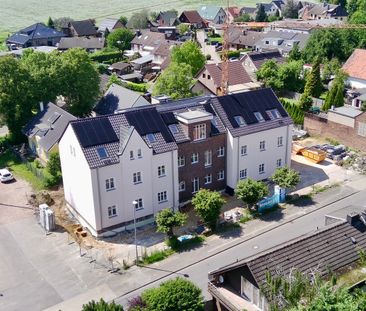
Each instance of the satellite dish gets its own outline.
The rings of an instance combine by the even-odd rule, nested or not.
[[[219,277],[219,282],[221,285],[224,281],[224,278],[221,274]]]

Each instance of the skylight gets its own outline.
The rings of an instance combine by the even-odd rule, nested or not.
[[[108,155],[106,150],[105,147],[100,147],[96,149],[97,152],[100,159],[103,159],[108,158]]]
[[[258,122],[264,122],[265,121],[261,113],[259,112],[254,112],[255,117],[257,118]]]
[[[234,118],[237,124],[241,127],[246,125],[244,118],[241,116],[234,116]]]
[[[277,119],[281,118],[281,116],[277,109],[274,109],[270,110],[267,112],[271,119]]]
[[[149,143],[153,143],[156,142],[156,138],[154,134],[152,133],[150,133],[146,135],[147,139],[148,139]]]
[[[172,134],[178,134],[179,132],[178,128],[176,124],[172,124],[168,126],[170,127],[169,128]]]

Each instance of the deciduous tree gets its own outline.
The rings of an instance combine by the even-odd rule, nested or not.
[[[192,72],[192,76],[195,76],[198,72],[204,65],[206,61],[204,54],[201,51],[197,43],[193,41],[187,41],[179,46],[174,47],[171,53],[171,58],[172,62],[179,64],[187,64],[191,66]]]
[[[124,25],[122,26],[126,26],[128,21],[127,17],[125,16],[120,16],[119,21]]]
[[[107,38],[107,44],[109,48],[115,48],[121,51],[123,51],[129,49],[131,45],[131,42],[134,37],[134,33],[130,30],[126,28],[119,28],[110,33]]]
[[[146,29],[148,24],[149,17],[149,13],[148,10],[145,9],[138,12],[133,13],[128,22],[127,25],[129,28],[138,29]]]
[[[239,182],[236,187],[235,192],[236,196],[249,206],[251,208],[261,199],[268,194],[268,189],[267,185],[260,181],[256,181],[250,178],[247,178],[247,179],[239,181]]]
[[[159,232],[166,233],[169,239],[174,237],[174,230],[173,232],[174,227],[178,227],[184,225],[187,219],[187,216],[179,211],[175,212],[172,209],[168,208],[161,211],[156,215],[157,231]]]
[[[300,175],[297,171],[286,166],[285,167],[277,168],[274,173],[271,177],[271,180],[276,184],[282,188],[288,189],[292,189],[295,188],[300,181]]]
[[[260,5],[258,6],[255,18],[256,23],[257,22],[263,22],[267,21],[268,17],[265,11],[265,9],[263,5],[262,4],[258,4]]]
[[[287,0],[283,10],[283,15],[285,18],[296,19],[298,18],[298,7],[294,0]]]
[[[122,306],[115,303],[114,301],[110,303],[105,302],[101,297],[100,301],[97,302],[93,300],[82,306],[82,311],[123,311],[123,307]]]

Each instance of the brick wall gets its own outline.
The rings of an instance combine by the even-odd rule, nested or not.
[[[340,143],[345,145],[349,147],[355,148],[360,150],[366,152],[366,137],[361,136],[357,134],[358,126],[359,122],[366,122],[366,113],[364,113],[356,117],[355,128],[350,127],[339,124],[320,117],[316,115],[310,114],[306,114],[304,121],[304,129],[311,135],[319,135],[324,137],[331,138],[336,140]]]

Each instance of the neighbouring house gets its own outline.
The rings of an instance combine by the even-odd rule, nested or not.
[[[130,63],[122,62],[118,62],[111,64],[108,68],[109,72],[114,73],[115,73],[118,75],[122,75],[129,74],[133,72],[133,67]]]
[[[52,28],[46,26],[42,23],[36,23],[13,34],[6,39],[6,44],[18,48],[22,48],[42,46],[55,46],[60,41],[62,37],[65,37],[65,34]]]
[[[132,228],[135,211],[138,226],[154,221],[154,216],[158,211],[169,207],[175,209],[192,198],[193,194],[201,188],[216,190],[226,189],[231,193],[237,182],[248,177],[259,179],[267,179],[278,166],[290,165],[291,139],[292,121],[271,89],[262,89],[219,97],[203,96],[176,101],[166,100],[160,104],[129,108],[119,113],[73,121],[69,124],[59,144],[66,204],[74,216],[94,235],[101,236]],[[136,208],[131,202],[137,201]]]
[[[180,22],[190,24],[191,27],[197,29],[205,28],[206,27],[206,23],[197,11],[198,10],[190,10],[188,11],[183,11],[180,16],[179,19]]]
[[[145,106],[150,104],[140,93],[130,90],[125,87],[116,84],[112,84],[100,100],[94,109],[95,115],[104,115],[117,113],[125,110],[132,107],[138,107]]]
[[[348,75],[346,82],[352,89],[366,88],[366,49],[355,49],[342,68],[344,72]]]
[[[225,22],[226,18],[226,14],[223,8],[222,7],[212,6],[201,6],[199,10],[198,11],[201,17],[206,21],[213,24],[222,24]]]
[[[131,63],[136,71],[140,71],[140,72],[144,70],[144,71],[149,70],[152,68],[152,63],[154,59],[154,55],[150,54],[149,54],[133,60],[132,59]]]
[[[177,15],[175,11],[167,11],[163,12],[160,12],[157,17],[156,20],[156,22],[158,27],[165,27],[176,26],[179,24],[179,20]]]
[[[322,228],[247,258],[225,266],[209,273],[208,291],[212,296],[217,310],[239,311],[244,310],[270,310],[270,299],[262,289],[266,289],[268,272],[274,278],[288,277],[291,272],[296,270],[309,275],[315,271],[322,277],[329,276],[329,273],[344,271],[360,260],[359,249],[366,249],[366,212],[358,213],[347,214],[347,220],[339,220]]]
[[[282,14],[282,10],[284,5],[284,2],[281,0],[275,0],[269,3],[257,3],[257,5],[256,9],[258,10],[260,5],[262,5],[267,16],[275,16],[277,13],[281,18]]]
[[[148,54],[152,54],[165,40],[165,36],[164,33],[157,32],[153,32],[147,29],[143,30],[137,31],[135,36],[131,42],[131,49],[133,53],[140,53],[142,57],[143,56]]]
[[[241,15],[241,9],[239,7],[233,6],[235,7],[231,7],[225,8],[225,12],[227,16],[228,22],[231,23],[237,18]]]
[[[309,113],[306,114],[304,120],[304,129],[311,135],[320,135],[324,137],[328,137],[338,141],[340,143],[353,148],[366,152],[366,112],[361,111],[360,109],[352,106],[345,106],[341,107],[330,108],[327,113],[322,113],[318,115]]]
[[[295,45],[299,46],[300,50],[304,48],[308,39],[309,39],[310,35],[305,33],[299,33],[279,31],[270,31],[263,34],[263,36],[256,44],[256,50],[261,51],[278,50],[284,56],[288,56],[291,51]]]
[[[92,20],[88,19],[87,20],[77,21],[72,21],[68,23],[67,27],[64,31],[66,32],[68,36],[75,37],[92,37],[97,36],[97,28]]]
[[[107,31],[108,33],[112,32],[117,29],[123,28],[125,27],[118,18],[107,18],[101,22],[98,28],[98,32],[100,32],[104,35],[105,35]]]
[[[257,9],[256,7],[242,7],[240,10],[240,15],[248,14],[254,21],[255,17]]]
[[[212,94],[216,95],[220,94],[221,83],[222,79],[222,63],[216,64],[207,64],[200,70],[196,76],[196,82],[192,89],[195,92],[202,93],[208,95]],[[241,91],[260,87],[259,83],[254,83],[252,79],[246,71],[239,60],[238,60],[228,62],[228,71],[229,75],[228,84],[228,88],[229,92]]]
[[[31,150],[44,163],[48,162],[50,153],[58,151],[58,144],[62,135],[70,121],[78,119],[53,103],[50,102],[46,104],[40,103],[40,110],[29,122],[22,130],[24,134],[28,137],[28,143]]]
[[[105,45],[105,38],[91,37],[68,37],[64,38],[61,38],[61,39],[58,45],[58,50],[64,51],[73,48],[80,48],[85,50],[88,52],[93,52],[98,51],[103,49]]]
[[[229,25],[229,36],[228,34],[229,40],[228,39],[229,44],[229,48],[238,50],[239,49],[254,49],[256,45],[257,42],[264,36],[263,32],[246,30],[248,28],[244,26],[243,28],[235,27],[230,27]]]
[[[168,64],[166,62],[170,63],[170,54],[173,48],[178,45],[182,44],[182,42],[174,41],[164,41],[153,53],[154,58],[153,61],[153,65],[156,69],[161,70],[166,68]],[[162,69],[162,67],[163,63],[165,65]]]
[[[348,14],[345,8],[338,4],[329,4],[325,2],[318,4],[309,9],[303,17],[303,18],[316,20],[325,19],[338,19],[343,21],[347,20]]]
[[[272,60],[279,64],[285,63],[287,61],[286,60],[277,49],[272,51],[260,52],[255,51],[246,53],[245,55],[240,58],[240,60],[242,63],[246,71],[254,78],[255,78],[255,72],[259,70],[262,65],[267,61]]]

